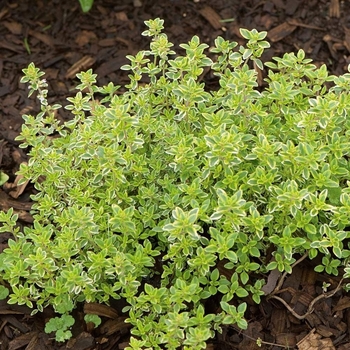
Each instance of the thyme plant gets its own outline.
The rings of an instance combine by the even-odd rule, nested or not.
[[[152,37],[150,49],[127,57],[130,63],[121,68],[129,71],[130,82],[121,93],[113,83],[101,87],[96,84],[96,75],[90,70],[76,75],[80,81],[76,96],[68,99],[72,120],[62,124],[54,117],[59,104],[49,105],[47,98],[47,84],[38,68],[31,64],[24,71],[22,82],[29,83],[30,94],[36,93],[42,107],[38,115],[25,115],[22,131],[18,138],[29,151],[29,162],[21,166],[19,174],[33,183],[38,193],[32,196],[34,224],[21,230],[16,226],[17,217],[12,210],[0,213],[1,231],[13,232],[8,247],[0,256],[1,277],[11,285],[8,303],[25,304],[38,312],[50,304],[65,320],[79,301],[108,303],[113,299],[124,298],[128,304],[124,309],[132,326],[129,349],[204,349],[207,341],[226,324],[234,324],[243,329],[247,327],[245,297],[250,295],[257,304],[263,295],[264,274],[274,269],[291,273],[296,257],[307,252],[311,260],[320,255],[323,261],[315,270],[337,275],[341,267],[348,277],[350,198],[349,176],[350,128],[350,73],[337,77],[329,76],[325,65],[318,68],[302,52],[286,54],[265,65],[269,69],[265,88],[258,87],[258,70],[265,68],[259,57],[269,45],[265,40],[266,32],[240,30],[247,43],[244,47],[218,37],[211,51],[216,59],[209,58],[203,51],[209,47],[195,36],[186,44],[180,45],[186,54],[176,55],[163,29],[163,20],[156,19],[145,22],[148,28],[142,35]],[[210,92],[201,78],[207,68],[218,78],[219,88]],[[216,294],[219,302],[217,312],[208,312],[204,305]],[[68,318],[58,336],[59,341],[68,338],[72,319]],[[48,331],[59,331],[59,318],[48,325]],[[268,261],[267,250],[273,246],[273,259]]]

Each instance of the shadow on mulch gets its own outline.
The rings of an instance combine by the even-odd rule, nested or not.
[[[345,72],[350,61],[350,8],[346,3],[335,0],[276,0],[264,1],[220,0],[212,1],[168,0],[164,1],[144,0],[141,7],[135,7],[132,1],[104,0],[96,1],[90,13],[82,14],[77,1],[66,0],[34,1],[0,1],[0,169],[9,175],[12,183],[21,162],[28,159],[15,140],[21,128],[22,114],[37,110],[35,99],[27,99],[27,87],[19,83],[23,70],[31,61],[45,71],[49,86],[49,101],[63,104],[66,98],[74,93],[75,73],[91,68],[98,74],[98,85],[104,85],[111,81],[119,85],[128,83],[127,74],[119,69],[127,61],[125,56],[147,48],[149,42],[140,35],[144,28],[144,20],[159,17],[165,19],[165,31],[177,50],[179,44],[187,41],[195,34],[211,46],[218,35],[244,44],[239,32],[240,27],[269,31],[268,38],[272,45],[270,50],[264,55],[263,60],[301,49],[319,65],[325,63],[332,74],[338,75]],[[290,349],[309,350],[334,349],[343,350],[350,349],[349,335],[350,323],[350,298],[339,288],[340,278],[315,273],[311,262],[304,260],[294,267],[292,275],[283,278],[272,274],[266,277],[270,290],[259,306],[247,298],[249,327],[244,333],[232,326],[227,327],[208,345],[208,349]],[[121,349],[128,345],[129,329],[117,304],[110,307],[95,304],[82,306],[75,311],[76,324],[73,328],[73,339],[61,345],[44,333],[45,322],[55,314],[48,308],[44,313],[30,316],[31,309],[21,306],[9,306],[3,300],[0,304],[0,350],[33,349],[37,350],[46,349],[102,350]],[[12,207],[19,214],[23,224],[30,224],[32,220],[29,213],[31,186],[22,193],[0,190],[0,210],[7,210]],[[95,331],[82,320],[86,310],[102,315],[103,323]],[[68,112],[61,108],[58,117],[63,121],[69,119]],[[0,250],[5,248],[8,237],[5,233],[0,238]],[[215,80],[206,75],[206,83],[215,89]],[[330,283],[326,293],[322,288],[323,282]],[[257,344],[257,339],[263,340],[260,348]]]

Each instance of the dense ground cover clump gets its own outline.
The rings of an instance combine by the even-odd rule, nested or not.
[[[76,96],[68,99],[73,119],[63,124],[54,117],[60,106],[47,104],[47,82],[41,78],[43,73],[31,63],[21,81],[30,83],[30,92],[36,92],[41,104],[41,112],[36,116],[26,115],[21,135],[22,147],[29,147],[30,162],[19,170],[24,180],[32,180],[38,192],[34,197],[34,225],[21,231],[15,226],[16,218],[12,210],[1,214],[2,230],[12,232],[14,237],[0,257],[3,277],[11,286],[10,303],[25,304],[40,311],[49,304],[65,318],[80,301],[108,303],[112,299],[124,298],[128,303],[126,307],[134,336],[129,348],[153,347],[200,349],[221,325],[235,323],[242,328],[246,327],[244,297],[249,295],[259,304],[265,280],[257,277],[273,269],[290,273],[296,256],[307,253],[311,260],[321,254],[322,262],[315,270],[337,275],[341,267],[348,273],[348,225],[350,211],[349,178],[349,127],[348,114],[350,73],[337,77],[329,76],[325,66],[318,68],[300,51],[296,54],[287,54],[265,65],[269,69],[266,88],[260,88],[258,82],[259,73],[264,67],[259,58],[269,45],[265,40],[266,32],[240,30],[247,43],[244,47],[218,37],[211,52],[216,56],[210,59],[203,51],[208,47],[195,36],[188,44],[181,45],[187,54],[176,56],[159,20],[146,21],[148,28],[143,34],[152,37],[150,49],[128,57],[131,63],[121,68],[130,71],[130,82],[122,93],[113,83],[100,87],[96,85],[96,75],[89,71],[78,74],[80,82]],[[201,78],[205,68],[210,68],[219,79],[220,89],[208,92]],[[214,295],[219,296],[221,309],[216,313],[206,313],[204,302]],[[58,340],[70,338],[69,330],[55,334]],[[217,267],[221,262],[230,274],[222,274]],[[273,259],[267,259],[266,250],[273,246]]]

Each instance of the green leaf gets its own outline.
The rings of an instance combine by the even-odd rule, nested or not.
[[[227,294],[229,291],[229,287],[226,285],[220,285],[219,284],[218,289],[222,294]]]
[[[93,0],[79,0],[79,2],[84,13],[89,12],[93,4]]]
[[[249,275],[247,273],[243,271],[240,275],[241,280],[244,285],[248,282],[249,278]]]
[[[324,271],[325,267],[323,265],[319,265],[314,268],[315,271],[320,273]]]
[[[226,254],[226,258],[230,260],[231,262],[236,263],[238,260],[237,254],[235,252],[231,251],[227,251]]]
[[[1,170],[0,173],[0,186],[1,186],[9,180],[9,176],[3,172]]]
[[[248,40],[251,39],[252,36],[251,35],[249,30],[242,28],[239,29],[241,36],[242,34],[242,37]]]
[[[57,330],[55,337],[56,341],[60,342],[64,342],[72,337],[72,332],[68,330],[64,330],[60,329],[61,330]]]
[[[247,329],[248,327],[248,322],[244,319],[239,319],[237,322],[237,326],[241,329]]]
[[[2,300],[6,299],[9,294],[9,292],[8,288],[4,287],[6,286],[0,285],[0,300]]]
[[[245,49],[243,53],[243,59],[247,59],[248,58],[253,54],[253,50],[249,49]]]
[[[341,258],[343,257],[343,253],[342,249],[341,249],[338,247],[333,247],[333,253],[334,253],[336,257]]]
[[[241,298],[248,296],[249,292],[248,294],[248,291],[241,287],[239,287],[235,292],[236,295]]]
[[[262,61],[259,59],[255,59],[254,62],[259,69],[262,70],[264,69]]]
[[[220,274],[218,269],[216,268],[211,272],[211,276],[210,277],[212,281],[217,281],[219,278]]]
[[[266,270],[275,270],[277,267],[278,266],[276,261],[273,261],[269,263],[266,268],[268,269]]]
[[[100,317],[98,315],[90,314],[86,314],[84,317],[85,322],[88,323],[89,323],[89,322],[94,324],[95,328],[99,326],[100,325],[102,321]]]
[[[215,212],[210,216],[210,220],[216,221],[217,220],[221,219],[223,215],[223,213],[221,212]]]
[[[258,33],[258,40],[262,40],[266,38],[267,34],[267,32],[266,31],[262,31]]]
[[[329,199],[331,204],[334,205],[339,205],[340,203],[340,197],[342,192],[340,187],[338,185],[337,187],[333,187],[327,188],[328,192]]]
[[[240,303],[242,304],[238,305],[237,310],[239,313],[243,314],[245,313],[247,308],[247,304],[245,303]]]
[[[189,223],[193,224],[194,223],[196,222],[198,216],[199,210],[199,208],[195,208],[191,210],[188,215],[188,219]]]

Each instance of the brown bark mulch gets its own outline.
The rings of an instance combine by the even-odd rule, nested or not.
[[[104,85],[111,81],[119,85],[127,83],[127,74],[119,69],[127,61],[125,56],[147,48],[149,42],[140,35],[144,28],[144,20],[159,17],[165,19],[165,31],[176,47],[196,35],[211,46],[218,35],[228,39],[244,43],[239,33],[239,27],[269,31],[268,38],[272,45],[262,59],[267,60],[301,48],[319,65],[325,63],[332,74],[338,75],[346,72],[350,59],[350,8],[347,1],[333,0],[198,0],[142,0],[143,3],[123,0],[96,0],[91,12],[83,15],[77,1],[67,0],[7,0],[0,0],[0,170],[10,175],[9,183],[14,182],[19,165],[28,158],[15,139],[21,129],[22,115],[38,108],[36,101],[27,97],[27,87],[19,83],[23,70],[31,61],[45,71],[50,91],[49,100],[63,104],[66,98],[74,93],[75,73],[91,68],[98,74],[98,85]],[[350,298],[339,285],[342,278],[315,273],[313,263],[305,259],[295,266],[290,276],[266,276],[269,292],[258,306],[247,298],[249,328],[243,332],[231,325],[208,344],[208,349],[223,349],[256,350],[260,349],[343,350],[350,349]],[[76,323],[72,330],[73,338],[66,343],[57,343],[44,332],[45,322],[53,316],[52,310],[47,309],[41,314],[30,316],[31,309],[21,306],[9,306],[4,300],[0,304],[0,350],[39,350],[46,349],[103,350],[122,349],[128,345],[129,328],[119,306],[82,305],[75,312]],[[22,193],[18,190],[6,187],[0,190],[0,210],[7,210],[12,207],[18,212],[23,223],[30,224],[30,184]],[[95,330],[81,320],[88,309],[102,316],[103,323]],[[8,236],[3,233],[0,237],[0,252],[6,245]],[[63,120],[69,119],[69,114],[63,108],[57,116]],[[330,284],[326,292],[322,287],[324,283]],[[208,85],[213,83],[207,76]],[[257,339],[262,341],[258,347]]]

